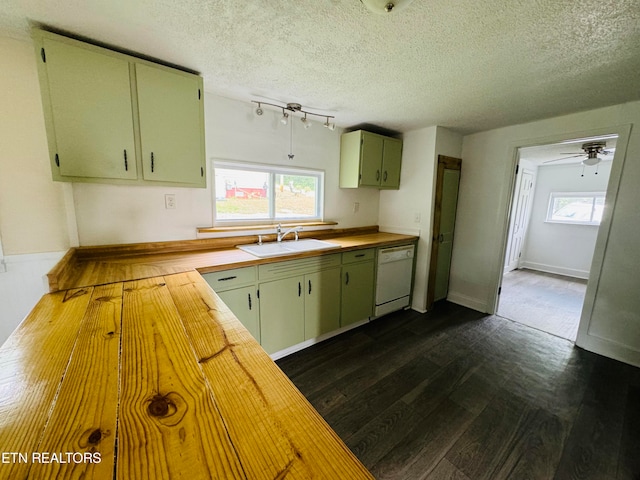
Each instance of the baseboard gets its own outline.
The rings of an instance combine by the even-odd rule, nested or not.
[[[583,279],[589,279],[589,271],[582,270],[550,265],[534,262],[522,261],[519,268],[524,268],[538,271],[566,276]]]
[[[449,292],[447,296],[447,301],[478,311],[484,313],[488,313],[488,307],[486,301],[482,301],[459,293],[453,292]]]
[[[361,321],[355,322],[339,329],[305,341],[273,353],[269,355],[272,360],[277,360],[291,354],[309,347],[314,344],[319,343],[323,341],[370,322],[369,318],[368,318]]]
[[[640,352],[615,342],[587,334],[578,334],[575,345],[579,347],[594,353],[626,363],[636,367],[640,367]]]

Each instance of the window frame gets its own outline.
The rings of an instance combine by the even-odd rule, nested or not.
[[[551,191],[549,198],[549,202],[546,214],[545,223],[563,224],[570,225],[584,225],[599,226],[602,220],[596,221],[593,220],[595,210],[596,202],[600,198],[604,201],[606,201],[606,191],[576,192],[555,192]],[[590,218],[590,221],[577,221],[553,219],[553,212],[555,201],[561,198],[569,199],[574,198],[591,198],[592,206]]]
[[[236,226],[252,226],[269,225],[282,222],[291,223],[322,222],[324,215],[325,170],[295,167],[291,166],[220,159],[212,159],[212,189],[213,223],[215,227]],[[269,208],[268,218],[253,218],[219,219],[217,209],[216,180],[216,168],[252,171],[269,174],[269,191],[267,195]],[[295,175],[317,177],[317,190],[315,198],[315,216],[277,218],[276,214],[275,181],[275,175]]]

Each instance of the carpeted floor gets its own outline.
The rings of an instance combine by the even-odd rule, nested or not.
[[[519,268],[504,275],[498,310],[498,315],[569,340],[575,341],[586,288],[587,281],[580,279]]]

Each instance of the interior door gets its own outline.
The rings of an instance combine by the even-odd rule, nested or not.
[[[517,189],[512,210],[512,215],[510,229],[511,233],[509,237],[505,265],[505,273],[518,268],[519,266],[522,248],[528,224],[530,207],[533,194],[534,173],[523,168],[517,183]]]
[[[456,158],[439,155],[437,172],[432,243],[428,285],[427,290],[427,304],[430,309],[434,301],[446,298],[448,290],[449,278],[458,194],[462,160]]]

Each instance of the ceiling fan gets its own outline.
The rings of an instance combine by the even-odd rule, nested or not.
[[[597,155],[602,155],[607,156],[612,155],[615,151],[615,147],[605,151],[606,141],[596,141],[584,143],[581,147],[584,153],[572,154],[569,156],[551,160],[544,161],[543,164],[555,162],[572,158],[584,157],[581,161],[582,164],[586,166],[593,166],[599,164],[603,159]]]

